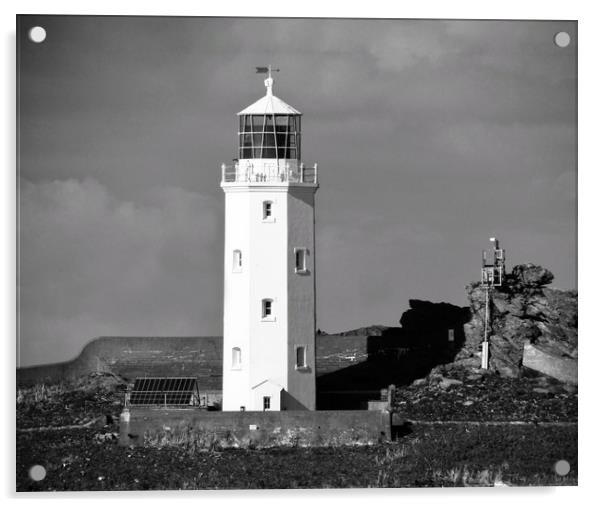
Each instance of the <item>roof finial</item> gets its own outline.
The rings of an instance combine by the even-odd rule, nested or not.
[[[272,77],[272,71],[277,73],[280,69],[272,69],[271,63],[268,67],[256,67],[256,73],[267,73],[268,77],[263,81],[267,89],[267,95],[270,96],[272,95],[272,89],[274,81]]]

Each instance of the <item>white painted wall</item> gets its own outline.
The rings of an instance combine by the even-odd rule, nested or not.
[[[281,410],[281,394],[283,390],[283,387],[269,380],[267,380],[252,389],[252,396],[254,401],[253,405],[255,410],[263,410],[263,400],[264,396],[270,396],[270,408],[265,410],[273,411],[277,411]]]
[[[318,185],[280,182],[222,183],[225,195],[224,313],[223,411],[238,411],[242,405],[247,410],[263,410],[263,392],[285,389],[281,407],[280,396],[272,398],[272,410],[287,409],[315,409],[315,303],[314,236],[314,194]],[[307,274],[295,274],[295,247],[308,248]],[[307,369],[299,370],[295,368],[295,349],[297,345],[307,345]],[[262,319],[262,299],[273,299],[273,318]],[[240,347],[242,355],[241,369],[232,370],[231,360],[233,347]],[[242,252],[243,265],[241,270],[233,270],[233,252],[236,248]],[[263,220],[263,201],[272,201],[272,218]]]
[[[288,313],[286,272],[287,230],[287,208],[286,203],[287,187],[269,188],[251,188],[250,195],[251,208],[249,213],[250,247],[251,256],[249,297],[250,317],[248,324],[251,338],[250,365],[250,387],[269,379],[286,389],[287,385],[286,354]],[[263,321],[261,317],[261,303],[264,298],[273,299],[273,319]],[[272,201],[272,220],[263,222],[262,218],[263,204],[266,200]],[[261,410],[262,406],[255,406],[253,410]]]
[[[228,192],[225,198],[225,225],[226,229],[224,255],[224,302],[223,341],[224,345],[223,362],[223,410],[240,410],[241,406],[249,407],[251,403],[248,392],[249,379],[250,337],[248,323],[250,318],[249,295],[250,272],[249,265],[249,237],[250,230],[246,219],[250,208],[250,194],[243,192]],[[231,351],[233,347],[241,347],[241,368],[237,370],[231,370]],[[242,269],[238,272],[233,272],[233,252],[237,249],[241,250],[243,263]]]
[[[287,271],[289,316],[288,327],[288,361],[287,401],[291,409],[306,409],[315,410],[315,292],[314,189],[305,187],[292,187],[287,195],[288,223],[288,250],[287,254],[289,267]],[[295,248],[304,248],[308,250],[306,261],[307,272],[303,273],[295,273]],[[296,346],[307,346],[306,359],[307,369],[296,369]]]

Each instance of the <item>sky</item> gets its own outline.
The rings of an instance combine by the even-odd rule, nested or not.
[[[72,359],[91,338],[108,335],[171,336],[222,335],[224,195],[220,187],[220,165],[237,157],[237,112],[264,95],[263,76],[255,74],[254,66],[276,66],[274,94],[303,113],[302,160],[319,165],[320,187],[316,195],[317,327],[331,333],[373,324],[396,325],[411,298],[467,305],[465,285],[479,278],[481,252],[495,235],[507,252],[507,266],[534,261],[555,273],[554,287],[573,289],[577,282],[577,190],[576,185],[577,25],[567,21],[486,21],[23,16],[18,19],[19,364],[23,366]],[[47,29],[47,39],[38,45],[27,38],[28,28],[38,25]],[[554,35],[561,30],[572,36],[569,47],[555,46]]]

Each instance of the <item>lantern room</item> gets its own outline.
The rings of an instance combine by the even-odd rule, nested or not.
[[[238,113],[238,152],[233,165],[222,164],[222,184],[284,184],[317,185],[317,165],[307,166],[301,162],[301,113],[273,94],[273,79],[270,73],[265,81],[266,95]]]
[[[301,116],[289,114],[267,114],[240,114],[239,119],[239,159],[289,159],[300,160],[301,131]]]
[[[238,113],[239,121],[239,159],[285,159],[300,160],[301,130],[301,113],[272,94],[273,79],[270,75],[265,81],[266,95],[242,111]]]

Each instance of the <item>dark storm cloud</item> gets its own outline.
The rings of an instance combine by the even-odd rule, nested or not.
[[[395,21],[163,18],[23,17],[20,45],[20,124],[22,195],[22,362],[30,363],[72,356],[85,341],[98,334],[216,334],[221,332],[223,211],[218,165],[236,156],[236,113],[264,93],[262,83],[252,67],[272,63],[282,70],[276,76],[275,93],[304,113],[304,160],[319,162],[321,187],[317,195],[318,326],[333,331],[373,323],[394,324],[412,296],[464,304],[463,286],[478,275],[480,250],[491,235],[500,235],[512,263],[535,261],[551,268],[563,288],[576,285],[576,66],[576,24],[562,22]],[[32,24],[43,24],[49,33],[46,42],[34,46],[23,34]],[[552,43],[558,30],[569,31],[574,44],[562,50]]]

